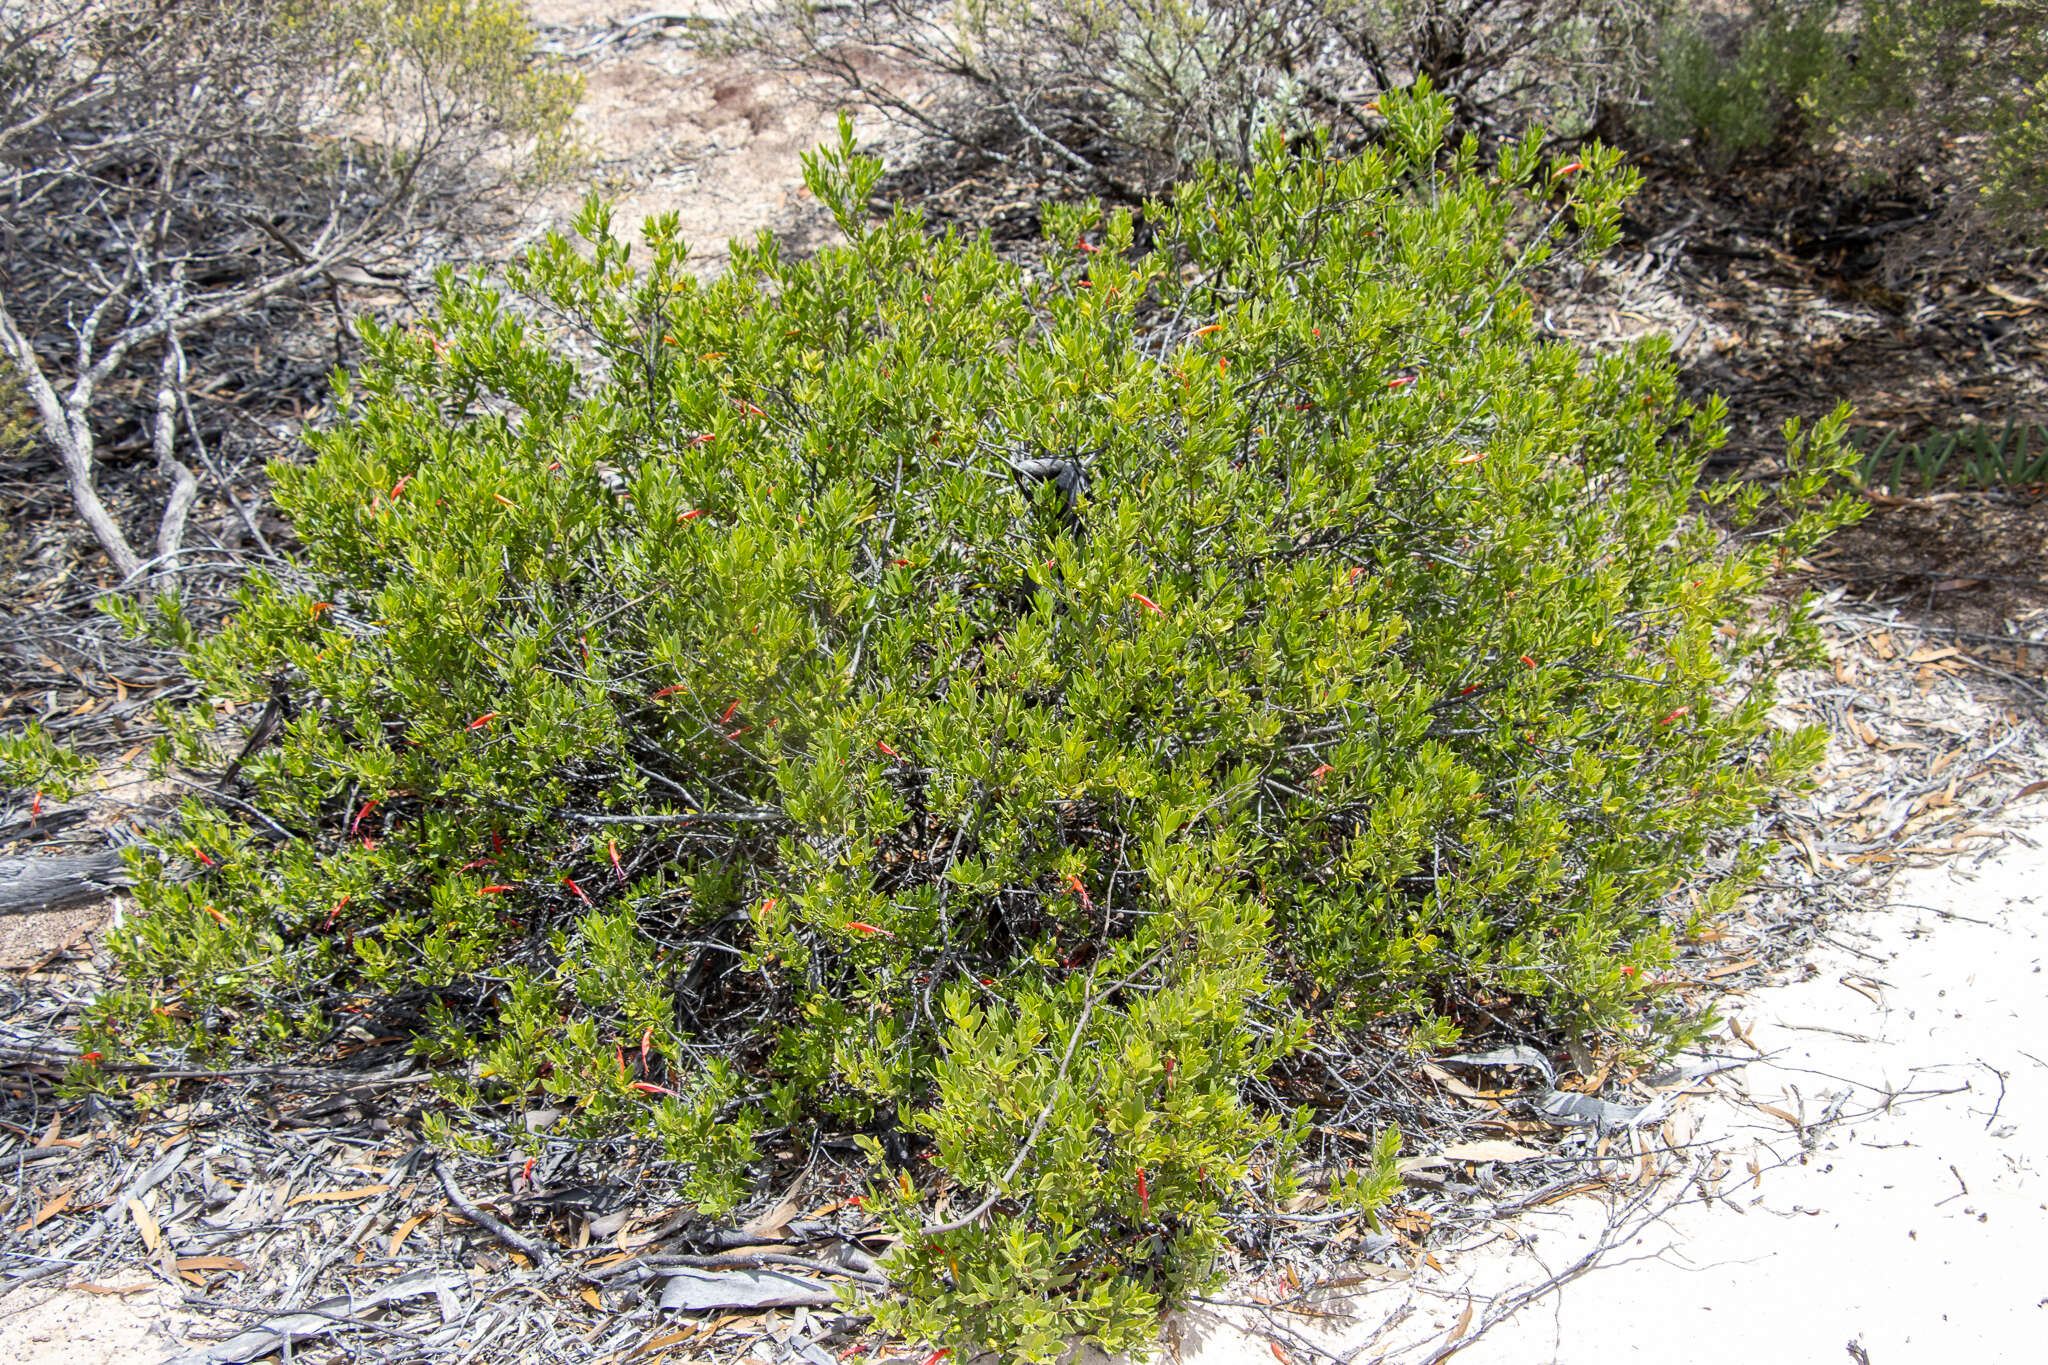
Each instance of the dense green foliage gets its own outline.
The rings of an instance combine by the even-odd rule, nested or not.
[[[1440,144],[1448,108],[1426,92],[1388,97],[1386,145],[1341,162],[1268,139],[1248,172],[1206,169],[1142,215],[1052,208],[1042,263],[1028,271],[907,211],[866,222],[877,166],[844,145],[807,166],[850,244],[791,262],[765,237],[700,285],[670,220],[653,220],[638,268],[601,205],[513,272],[510,291],[450,276],[425,326],[364,329],[371,358],[310,465],[275,471],[318,595],[263,578],[193,663],[214,693],[295,708],[242,769],[247,811],[190,803],[160,845],[200,875],[142,866],[140,914],[113,941],[130,985],[100,1003],[95,1047],[290,1048],[358,1014],[415,1037],[464,1106],[434,1132],[484,1142],[490,1115],[548,1099],[572,1135],[637,1129],[660,1141],[707,1212],[751,1193],[758,1144],[858,1132],[877,1163],[866,1201],[898,1233],[885,1326],[1046,1360],[1075,1332],[1141,1348],[1160,1302],[1207,1280],[1227,1209],[1262,1204],[1291,1179],[1285,1153],[1314,1117],[1282,1072],[1301,1045],[1426,1049],[1490,1027],[1614,1029],[1650,1047],[1683,1031],[1646,983],[1706,847],[1816,757],[1819,737],[1767,732],[1771,671],[1802,639],[1797,608],[1756,599],[1770,573],[1847,512],[1818,498],[1841,464],[1839,417],[1793,442],[1788,512],[1724,488],[1732,540],[1687,513],[1721,414],[1680,400],[1664,341],[1591,360],[1539,337],[1520,281],[1565,245],[1604,248],[1631,180],[1610,151],[1547,163],[1532,138],[1489,166]],[[1391,1191],[1391,1132],[1337,1192],[1369,1208]],[[1012,461],[1084,459],[1082,496],[1017,478]],[[218,766],[210,730],[195,723],[162,758]],[[1710,914],[1736,883],[1699,887]]]

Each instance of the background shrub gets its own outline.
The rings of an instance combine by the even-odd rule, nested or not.
[[[1870,0],[1859,8],[1852,64],[1839,65],[1815,96],[1816,109],[1835,126],[1863,140],[1854,150],[1862,162],[1884,172],[1915,171],[1943,189],[1954,189],[1963,216],[2048,241],[2048,0]]]
[[[1657,61],[1649,80],[1647,113],[1642,122],[1651,135],[1671,141],[1688,141],[1702,161],[1721,169],[1741,155],[1797,146],[1806,129],[1807,101],[1818,83],[1836,73],[1846,59],[1841,37],[1831,31],[1840,7],[1834,4],[1788,4],[1775,0],[1754,0],[1745,15],[1710,26],[1697,12],[1684,12],[1667,22],[1660,36]]]
[[[1246,166],[1269,129],[1300,135],[1318,128],[1378,136],[1375,97],[1425,79],[1449,100],[1459,127],[1515,138],[1537,117],[1571,134],[1586,130],[1607,102],[1634,97],[1655,5],[1651,0],[1389,0],[1336,4],[1313,0],[1002,0],[963,6],[924,0],[858,0],[833,6],[781,0],[737,32],[742,44],[851,91],[940,146],[964,150],[1080,191],[1105,192],[1130,203],[1208,158]]]
[[[1657,138],[1689,141],[1704,161],[1718,168],[1749,152],[1834,150],[1869,174],[1916,178],[1950,199],[1950,220],[2038,237],[2048,231],[2048,4],[2041,0],[1874,0],[1859,4],[1827,0],[1753,0],[1745,13],[1710,25],[1695,12],[1679,11],[1665,23],[1638,127]]]
[[[275,471],[312,586],[252,579],[234,624],[193,654],[209,689],[277,707],[276,741],[246,759],[240,808],[189,803],[160,845],[200,867],[189,881],[140,864],[139,914],[113,940],[130,984],[100,1003],[94,1047],[303,1048],[346,1017],[404,1035],[448,1077],[439,1137],[489,1143],[544,1096],[570,1136],[636,1130],[659,1142],[707,1214],[751,1194],[763,1145],[857,1133],[874,1164],[866,1201],[898,1234],[885,1326],[1047,1360],[1077,1331],[1118,1350],[1144,1347],[1159,1304],[1211,1278],[1226,1210],[1285,1196],[1317,1096],[1274,1068],[1307,1040],[1386,1055],[1484,1030],[1613,1029],[1649,1049],[1685,1032],[1644,987],[1669,937],[1660,909],[1708,847],[1818,753],[1818,734],[1768,734],[1771,669],[1801,642],[1798,611],[1754,600],[1772,569],[1848,511],[1814,501],[1841,465],[1839,418],[1794,439],[1787,509],[1730,490],[1731,542],[1687,514],[1721,413],[1682,402],[1661,340],[1590,361],[1538,338],[1521,282],[1566,241],[1604,248],[1631,180],[1610,151],[1546,162],[1532,137],[1490,165],[1441,145],[1449,106],[1426,92],[1386,97],[1388,142],[1348,161],[1266,139],[1245,172],[1210,166],[1143,214],[1052,207],[1043,260],[1028,273],[978,239],[927,236],[917,212],[865,221],[879,166],[843,145],[806,163],[851,244],[792,263],[764,236],[708,286],[691,276],[672,219],[651,222],[640,266],[598,203],[496,287],[450,276],[422,327],[363,329],[372,356],[310,466]],[[1385,1132],[1338,1194],[1368,1207],[1388,1195],[1398,1136]],[[160,757],[218,764],[197,723]]]

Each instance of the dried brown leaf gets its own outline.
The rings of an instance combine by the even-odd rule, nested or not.
[[[292,1198],[285,1204],[287,1208],[306,1203],[348,1202],[388,1192],[392,1187],[388,1184],[379,1183],[342,1190],[303,1193]]]
[[[16,1228],[17,1233],[23,1233],[34,1230],[44,1222],[60,1213],[71,1204],[73,1196],[73,1188],[67,1185],[44,1203],[35,1213]]]

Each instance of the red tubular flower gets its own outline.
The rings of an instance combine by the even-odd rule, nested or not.
[[[1584,164],[1580,161],[1574,161],[1559,169],[1556,173],[1559,177],[1571,175],[1584,169]]]
[[[1518,661],[1527,668],[1534,670],[1537,666],[1534,660],[1528,654],[1523,654],[1519,656]]]
[[[488,712],[478,717],[467,725],[467,729],[471,731],[486,727],[497,718],[498,713]]]
[[[1085,909],[1092,913],[1093,905],[1087,889],[1078,876],[1070,874],[1066,877],[1067,885],[1083,903]]]
[[[563,885],[569,889],[575,896],[587,905],[595,906],[588,896],[576,882],[570,876],[564,876],[561,880]]]
[[[631,1088],[637,1091],[675,1097],[679,1093],[653,1083],[642,1081],[631,1082]]]
[[[1691,707],[1687,705],[1678,707],[1660,719],[1658,723],[1662,726],[1668,726],[1690,712]]]
[[[352,837],[360,834],[360,827],[362,823],[381,802],[377,799],[373,799],[366,802],[357,815],[351,825],[350,832]]]
[[[640,1045],[640,1059],[643,1073],[647,1070],[649,1049],[652,1035],[652,1025],[645,1029]]]
[[[892,932],[860,921],[849,921],[845,927],[849,930],[870,936],[879,935],[893,938],[897,936]]]
[[[1137,1188],[1142,1208],[1149,1214],[1149,1192],[1144,1168],[1138,1168],[1137,1175]]]
[[[510,884],[490,884],[479,888],[479,894],[500,894],[516,889]]]
[[[677,522],[687,522],[705,514],[703,509],[692,509],[678,515]]]
[[[608,840],[608,852],[618,880],[621,885],[625,884],[626,880],[615,841]]]
[[[390,500],[395,502],[415,475],[408,473],[400,478],[393,487],[389,495]]]
[[[1319,783],[1330,773],[1335,770],[1331,764],[1322,764],[1312,771],[1310,775],[1311,780]]]
[[[729,723],[740,706],[739,700],[733,700],[719,717],[719,723],[722,726]]]
[[[1163,609],[1150,599],[1141,593],[1133,592],[1131,598],[1153,612],[1159,614],[1163,614]]]

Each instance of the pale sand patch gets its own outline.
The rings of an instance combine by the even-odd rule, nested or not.
[[[1710,1050],[1753,1059],[1711,1080],[1680,1114],[1700,1152],[1725,1154],[1720,1178],[1649,1191],[1665,1216],[1620,1241],[1601,1263],[1472,1340],[1494,1305],[1579,1261],[1607,1226],[1607,1206],[1591,1198],[1572,1199],[1493,1226],[1417,1281],[1327,1299],[1322,1307],[1348,1314],[1348,1324],[1276,1315],[1271,1319],[1345,1359],[1426,1361],[1466,1322],[1459,1365],[1690,1365],[2048,1360],[2048,975],[2048,824],[2036,820],[1994,860],[1914,871],[1898,879],[1883,910],[1838,918],[1797,980],[1732,999],[1725,1008],[1763,1055],[1721,1034]],[[1274,1362],[1275,1335],[1241,1313],[1192,1313],[1178,1323],[1185,1363]],[[1372,1329],[1407,1310],[1407,1318],[1375,1339]]]
[[[141,1270],[130,1268],[117,1277],[111,1289],[143,1284],[141,1291],[127,1294],[27,1288],[0,1310],[0,1365],[139,1365],[169,1356],[198,1319],[184,1310],[178,1296],[160,1283],[145,1283]]]
[[[765,69],[759,62],[706,54],[684,40],[683,30],[648,28],[637,41],[611,43],[578,63],[587,84],[577,116],[581,139],[592,152],[591,186],[614,204],[616,232],[637,244],[646,218],[674,212],[698,270],[709,275],[723,266],[728,245],[770,228],[786,251],[802,255],[841,239],[829,215],[802,184],[801,155],[837,141],[837,120],[843,101],[816,85]],[[572,52],[604,36],[616,24],[648,12],[638,6],[587,0],[538,0],[529,7],[542,36]],[[581,185],[550,192],[522,217],[531,228],[567,230],[586,190]],[[881,120],[850,106],[863,146],[888,132]],[[702,18],[720,20],[745,8],[740,2],[698,6]],[[868,63],[879,73],[887,64],[875,56]]]

